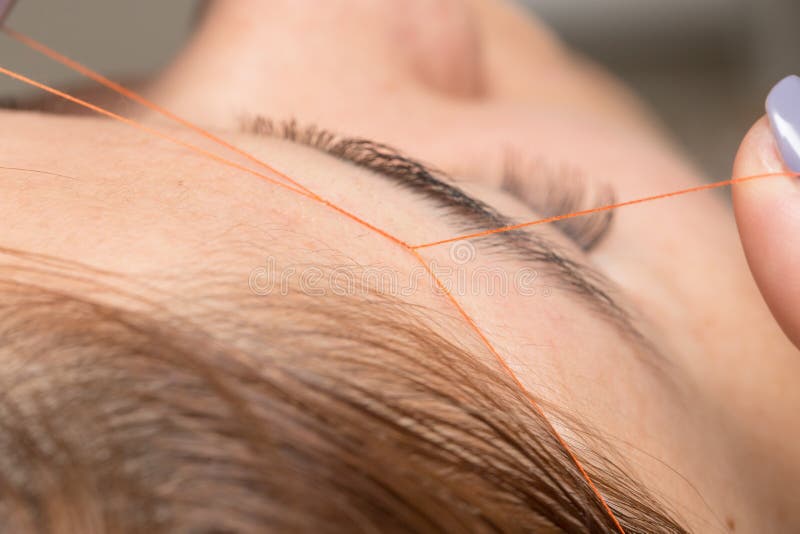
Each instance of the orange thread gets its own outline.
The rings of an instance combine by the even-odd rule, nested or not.
[[[52,49],[30,37],[8,27],[1,28],[10,37],[53,60],[124,96],[157,113],[186,127],[204,137],[242,156],[267,170],[306,194],[305,196],[318,202],[332,209],[356,222],[401,245],[405,248],[409,248],[408,244],[401,241],[387,232],[361,219],[352,213],[337,206],[323,198],[307,187],[253,155],[230,143],[218,136],[175,114],[142,96],[134,91],[128,89],[74,60]],[[240,166],[229,160],[214,155],[215,160],[246,171],[273,183],[273,179],[251,170]],[[169,137],[168,139],[208,156],[208,152]],[[102,113],[107,110],[89,107],[95,111]],[[76,101],[72,101],[81,105],[89,104]],[[129,119],[128,125],[134,123]]]
[[[171,136],[153,128],[146,126],[126,117],[117,114],[56,89],[4,68],[0,66],[0,73],[74,103],[100,114],[118,121],[152,135],[171,142],[214,160],[255,175],[271,183],[307,197],[310,196],[306,192],[288,185],[217,155],[211,152]]]
[[[575,212],[488,230],[412,246],[413,251],[461,241],[475,239],[488,236],[555,222],[602,212],[609,211],[628,206],[645,203],[713,189],[750,181],[774,177],[789,177],[793,176],[800,177],[800,173],[780,172],[782,173],[769,173],[726,180],[671,192],[603,206]]]
[[[10,37],[53,60],[120,94],[125,97],[175,122],[255,163],[292,185],[312,195],[316,196],[310,189],[251,154],[247,152],[189,121],[152,102],[141,95],[109,79],[87,67],[67,57],[26,35],[5,26],[0,28]]]
[[[408,244],[346,210],[311,192],[287,184],[197,146],[186,142],[140,123],[134,120],[109,111],[69,94],[36,81],[0,66],[0,73],[74,103],[100,114],[128,125],[149,134],[171,142],[220,163],[256,176],[269,183],[297,194],[326,206],[345,216],[355,222],[406,248],[411,248]]]
[[[568,456],[601,504],[619,532],[624,534],[625,531],[583,466],[541,407],[510,366],[505,358],[503,358],[482,330],[467,312],[419,253],[415,249],[409,250],[417,259],[457,311],[469,325],[488,349],[501,367],[505,371],[549,428]]]

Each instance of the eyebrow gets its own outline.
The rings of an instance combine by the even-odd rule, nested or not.
[[[277,125],[262,116],[242,122],[242,129],[247,133],[283,139],[319,150],[338,159],[368,170],[400,187],[437,204],[448,212],[462,231],[470,232],[487,230],[509,226],[516,222],[486,203],[467,194],[454,184],[447,174],[407,156],[392,147],[363,138],[340,137],[327,130],[311,127],[301,127],[294,121],[283,122]],[[614,299],[609,291],[613,284],[594,268],[576,260],[544,235],[527,230],[516,230],[479,238],[474,241],[488,250],[514,259],[546,266],[568,290],[577,295],[604,318],[617,326],[626,337],[654,352],[658,352],[646,336],[636,327],[631,312]]]

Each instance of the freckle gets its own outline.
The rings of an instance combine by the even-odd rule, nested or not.
[[[730,532],[735,532],[736,528],[735,520],[731,517],[726,518],[726,525]]]

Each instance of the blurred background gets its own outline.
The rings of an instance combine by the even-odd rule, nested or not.
[[[784,75],[800,71],[800,0],[564,0],[521,0],[560,33],[574,48],[604,64],[631,84],[653,105],[668,128],[708,174],[715,178],[726,178],[737,147],[746,130],[763,111],[763,101],[770,87]],[[112,76],[125,79],[151,72],[165,64],[180,46],[192,22],[198,0],[21,0],[10,21],[12,26],[31,34],[54,48]],[[75,75],[5,39],[0,40],[0,64],[46,82],[60,84],[75,81]],[[21,96],[29,93],[26,87],[7,79],[0,79],[0,96]]]

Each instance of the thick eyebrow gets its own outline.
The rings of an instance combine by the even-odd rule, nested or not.
[[[243,130],[249,133],[279,138],[317,149],[334,157],[370,171],[400,187],[433,202],[447,211],[461,232],[475,232],[510,226],[516,222],[486,203],[467,194],[453,183],[452,179],[445,173],[409,157],[390,146],[362,138],[340,137],[326,130],[313,127],[299,127],[294,120],[276,125],[268,119],[258,117],[243,123]],[[495,234],[474,240],[477,245],[512,258],[545,266],[562,282],[563,286],[586,301],[588,305],[618,327],[630,339],[656,353],[654,345],[636,327],[631,313],[609,294],[613,284],[594,268],[577,260],[542,234],[527,229]]]

